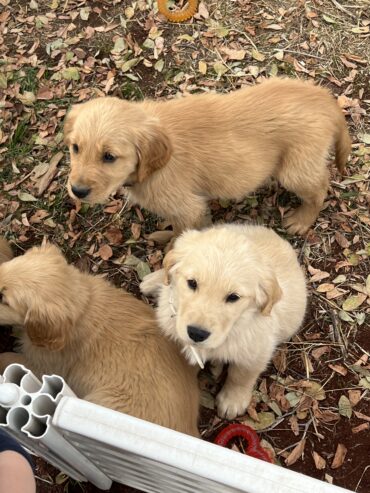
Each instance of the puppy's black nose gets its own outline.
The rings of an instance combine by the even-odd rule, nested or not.
[[[71,188],[74,195],[78,198],[82,199],[88,196],[91,190],[89,187],[81,186],[72,186]]]
[[[198,326],[187,325],[187,331],[190,338],[195,342],[201,342],[205,340],[209,337],[210,333],[210,332]]]

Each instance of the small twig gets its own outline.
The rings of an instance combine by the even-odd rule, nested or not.
[[[315,417],[314,416],[311,409],[310,410],[310,416],[311,414],[312,421],[315,431],[316,436],[320,439],[325,439],[325,437],[321,434],[318,431]]]
[[[35,475],[35,478],[50,485],[54,485],[54,482],[46,479],[39,476]]]
[[[244,32],[233,28],[232,30],[245,37],[252,46],[254,49],[258,51],[258,49],[257,47],[249,36]]]
[[[324,58],[323,56],[320,56],[312,54],[302,52],[294,50],[290,50],[282,48],[281,51],[285,52],[286,53],[290,53],[303,56],[306,57],[313,58],[321,60],[325,59]]]
[[[296,446],[304,440],[307,434],[309,428],[313,420],[311,418],[305,425],[305,427],[302,438],[297,442],[293,444],[288,446],[282,450],[281,449],[278,453],[277,451],[277,455],[281,455],[284,452]]]
[[[334,310],[330,310],[329,312],[332,320],[334,332],[336,337],[337,341],[341,343],[340,347],[344,358],[348,357],[347,356],[347,342],[344,337],[340,326],[337,322],[337,316],[335,311]]]
[[[363,478],[363,477],[368,469],[370,468],[370,465],[367,465],[364,469],[362,474],[356,486],[355,491],[356,493],[357,491],[357,490]]]
[[[365,350],[356,342],[353,343],[365,354],[370,357],[370,353]]]
[[[344,7],[336,0],[331,0],[331,1],[335,6],[337,9],[351,17],[351,18],[356,19],[357,19],[356,15],[355,15],[350,12]]]
[[[285,414],[275,421],[271,426],[271,427],[263,429],[264,430],[256,430],[258,434],[259,433],[264,433],[272,430],[282,422],[286,419],[285,418],[295,413],[295,408],[294,410]]]

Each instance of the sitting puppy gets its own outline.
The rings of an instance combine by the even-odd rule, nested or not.
[[[78,397],[191,435],[198,436],[197,423],[199,403],[199,393],[195,369],[188,365],[175,344],[162,335],[158,329],[152,308],[125,292],[112,286],[104,279],[87,274],[68,264],[58,249],[51,245],[29,250],[26,254],[4,263],[0,266],[0,319],[3,323],[23,325],[24,329],[20,344],[21,354],[7,353],[0,354],[0,364],[3,368],[13,362],[22,362],[38,376],[55,373],[63,377]]]
[[[222,225],[201,231],[188,231],[177,239],[172,250],[165,256],[164,269],[148,275],[141,284],[143,294],[159,296],[157,312],[157,318],[163,332],[183,345],[189,361],[195,364],[197,360],[229,363],[227,380],[217,397],[218,415],[232,419],[245,412],[251,399],[253,388],[260,373],[265,370],[278,344],[289,339],[299,328],[304,318],[306,305],[306,288],[304,276],[292,247],[271,230],[261,226]]]
[[[70,146],[71,162],[68,189],[71,196],[92,203],[101,203],[123,185],[129,186],[129,200],[171,221],[176,236],[186,229],[203,227],[207,222],[207,200],[217,198],[241,200],[248,194],[261,186],[271,175],[302,200],[303,205],[287,214],[283,222],[291,234],[304,234],[315,221],[326,197],[329,181],[327,162],[330,150],[335,150],[337,168],[343,172],[351,147],[350,140],[344,117],[337,103],[327,90],[299,80],[273,78],[258,85],[226,94],[210,94],[196,95],[163,102],[146,101],[135,103],[108,97],[99,98],[73,107],[67,116],[64,128],[65,142]]]

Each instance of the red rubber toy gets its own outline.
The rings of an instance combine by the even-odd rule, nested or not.
[[[247,443],[247,447],[245,450],[246,455],[272,463],[274,462],[266,450],[261,447],[259,438],[256,432],[251,428],[245,425],[241,424],[230,424],[223,429],[217,436],[214,443],[225,447],[229,444],[232,439],[240,437],[245,439]]]

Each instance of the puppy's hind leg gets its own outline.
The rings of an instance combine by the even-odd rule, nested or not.
[[[295,193],[302,200],[302,205],[296,209],[288,212],[283,221],[284,226],[290,234],[297,234],[301,235],[305,234],[317,218],[324,203],[329,185],[329,174],[326,163],[326,158],[322,156],[319,162],[308,162],[302,163],[302,158],[294,163],[290,162],[285,164],[278,176],[280,183],[287,189]]]

